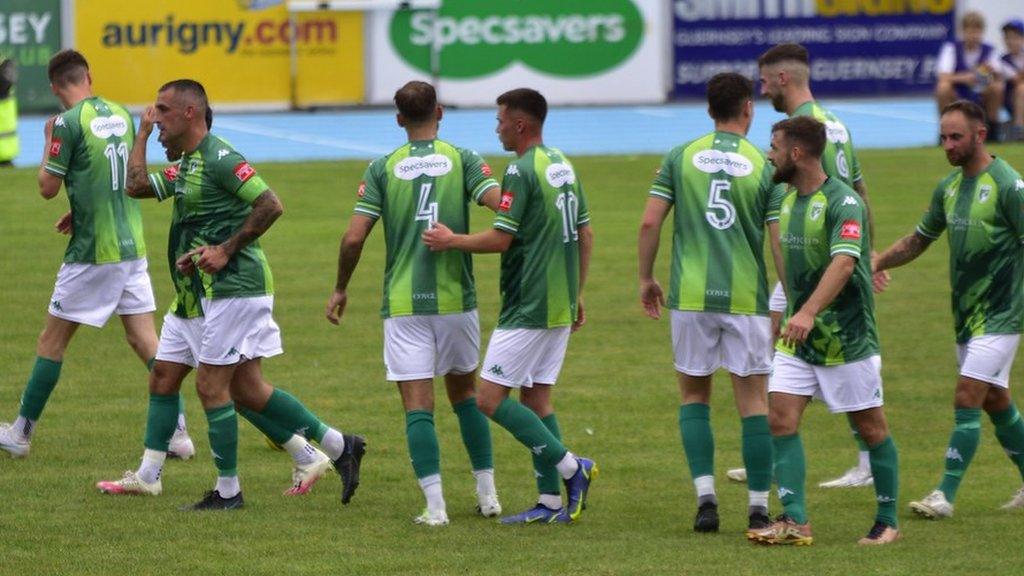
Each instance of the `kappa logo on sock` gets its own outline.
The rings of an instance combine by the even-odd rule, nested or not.
[[[1004,451],[1006,455],[1012,458],[1013,457],[1020,455],[1020,452],[1018,451],[1013,450],[1009,448],[1004,448]]]
[[[530,448],[533,453],[537,455],[541,455],[543,451],[547,446],[546,444],[542,444],[544,445],[534,446]]]
[[[535,478],[543,478],[544,476],[541,472],[535,469],[534,469],[533,473],[534,471]]]
[[[211,453],[214,459],[219,460],[223,460],[223,458],[217,453],[213,450],[211,448]]]
[[[946,452],[945,456],[947,460],[954,460],[964,462],[964,460],[962,456],[957,449],[953,447],[949,447]]]
[[[795,492],[785,487],[780,486],[777,491],[778,497],[781,499],[789,495],[795,495]]]
[[[894,497],[886,495],[877,495],[876,498],[877,502],[881,504],[894,503],[897,501]]]
[[[308,429],[308,426],[304,426],[295,430],[295,434],[305,437],[307,433]]]

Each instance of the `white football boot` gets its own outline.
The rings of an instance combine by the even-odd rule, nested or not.
[[[23,458],[28,456],[30,447],[30,440],[26,439],[14,429],[10,423],[0,423],[0,449],[10,453],[13,458]]]
[[[858,466],[855,466],[846,471],[843,475],[837,478],[819,483],[819,488],[841,488],[864,487],[873,486],[873,477],[870,469],[863,469]]]
[[[953,505],[946,498],[944,494],[941,490],[934,490],[920,501],[913,501],[909,503],[909,507],[917,514],[928,519],[938,519],[951,517],[953,514]]]

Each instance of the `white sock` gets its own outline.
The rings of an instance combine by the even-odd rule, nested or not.
[[[140,466],[136,473],[140,480],[147,483],[153,483],[159,480],[166,457],[166,452],[148,449],[145,449]]]
[[[221,498],[227,499],[235,496],[240,493],[240,485],[238,476],[234,476],[230,477],[218,477],[215,489],[219,494]]]
[[[342,433],[332,428],[328,428],[320,444],[324,452],[333,460],[337,460],[343,453],[345,445],[344,439]]]
[[[179,412],[176,426],[177,430],[184,432],[186,431],[186,425],[185,416],[184,412]]]
[[[769,491],[754,491],[748,491],[749,505],[750,508],[761,507],[767,509],[768,505]]]
[[[443,496],[442,483],[440,474],[435,474],[419,479],[418,481],[426,499],[428,510],[432,512],[441,512],[446,511],[446,505]]]
[[[698,501],[704,502],[705,500],[716,501],[716,495],[713,475],[704,475],[694,479],[694,484]]]
[[[494,469],[482,469],[480,470],[474,470],[473,474],[476,480],[476,491],[478,495],[496,494],[496,489],[494,479]]]
[[[562,508],[562,500],[561,495],[547,494],[539,494],[538,503],[552,510],[557,510]]]
[[[307,465],[311,463],[315,460],[314,456],[315,450],[304,437],[293,434],[291,438],[282,445],[292,458],[294,463],[298,466]]]
[[[25,441],[29,441],[34,430],[36,422],[35,420],[31,420],[19,415],[12,425],[12,431],[16,435],[16,439]]]
[[[564,479],[569,479],[577,472],[579,465],[575,457],[571,452],[567,451],[564,457],[556,465],[557,470]]]
[[[870,451],[859,451],[859,461],[858,466],[861,470],[866,471],[870,471]]]

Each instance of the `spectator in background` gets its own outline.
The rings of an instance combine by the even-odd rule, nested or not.
[[[13,161],[19,152],[19,143],[17,131],[17,104],[13,88],[17,78],[17,70],[14,60],[0,56],[0,167],[8,167],[13,166]]]
[[[1005,132],[1007,140],[1024,141],[1024,20],[1014,19],[1005,23],[1002,28],[1006,53],[1000,57],[1001,68],[1000,73],[1004,79],[1005,85],[1003,104],[1011,118],[1009,130]]]
[[[971,11],[964,14],[960,23],[960,40],[946,42],[940,51],[936,65],[937,79],[936,96],[939,112],[956,100],[965,99],[980,104],[985,110],[988,120],[989,139],[999,140],[998,124],[999,112],[1003,97],[1003,84],[999,71],[1003,68],[996,55],[994,47],[982,41],[985,27],[984,18],[980,12]]]

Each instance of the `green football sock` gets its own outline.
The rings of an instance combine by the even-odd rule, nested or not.
[[[280,426],[296,434],[321,442],[329,427],[324,424],[296,398],[287,392],[276,387],[260,414],[272,420]]]
[[[710,423],[710,408],[707,404],[699,403],[682,404],[679,409],[678,419],[682,442],[692,478],[694,479],[714,475],[714,441]]]
[[[37,357],[29,380],[22,396],[19,415],[29,420],[34,421],[38,420],[59,378],[62,362],[39,357]]]
[[[543,461],[539,456],[531,453],[535,474],[538,491],[541,494],[561,495],[561,477],[558,472],[556,467]],[[555,413],[551,413],[540,420],[556,439],[561,440],[560,430]]]
[[[493,453],[489,422],[486,416],[481,412],[477,406],[475,397],[471,397],[452,406],[458,420],[463,444],[469,456],[473,471],[480,470],[493,469]]]
[[[424,410],[414,410],[406,412],[406,433],[409,452],[413,467],[417,478],[423,478],[440,473],[440,451],[432,413]]]
[[[989,414],[995,428],[995,434],[1000,444],[1013,463],[1017,466],[1024,480],[1024,423],[1015,405],[1011,404],[1007,409],[1001,412]]]
[[[220,407],[205,410],[208,426],[208,435],[211,449],[218,472],[218,477],[230,477],[237,476],[237,452],[238,436],[237,415],[232,402]]]
[[[805,462],[804,451],[800,435],[797,433],[789,436],[773,436],[774,458],[774,472],[778,487],[779,497],[784,507],[785,513],[798,524],[805,524],[807,520],[805,496]]]
[[[293,436],[292,432],[278,424],[274,421],[261,414],[244,407],[236,404],[236,411],[269,439],[280,446],[287,442]]]
[[[161,395],[150,393],[144,441],[145,448],[163,452],[167,452],[169,448],[169,442],[177,426],[178,408],[180,394]]]
[[[962,478],[968,467],[977,449],[980,439],[980,429],[981,409],[973,408],[956,408],[955,413],[955,427],[950,439],[945,458],[945,471],[939,487],[949,502],[953,503]]]
[[[511,433],[522,444],[531,450],[543,463],[554,466],[563,459],[568,451],[543,423],[536,413],[512,398],[505,398],[494,412],[493,420]]]
[[[869,448],[871,470],[874,480],[874,486],[877,504],[876,520],[894,528],[898,527],[897,520],[897,504],[899,487],[898,478],[898,453],[897,448],[890,435],[885,440],[876,446]]]
[[[772,441],[767,415],[756,415],[741,419],[742,429],[742,452],[744,464],[747,471],[747,478],[748,489],[752,491],[763,492],[769,491],[771,487],[772,471]]]

